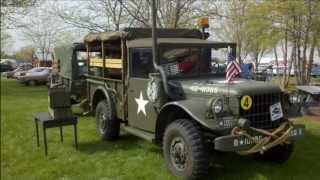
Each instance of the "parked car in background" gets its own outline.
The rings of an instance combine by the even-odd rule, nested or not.
[[[320,65],[318,64],[314,64],[312,65],[311,74],[313,76],[320,76]],[[281,75],[285,74],[284,73],[284,71],[285,67],[283,66],[279,66],[278,69],[278,73],[277,72],[277,67],[275,66],[273,66],[273,74],[276,75],[278,74],[279,73]],[[290,76],[294,76],[295,74],[295,67],[293,66],[291,67]],[[306,66],[305,68],[307,69],[308,67]]]
[[[311,75],[315,77],[320,76],[320,64],[313,64],[311,72]]]
[[[4,76],[8,78],[14,78],[15,73],[19,74],[19,76],[21,72],[24,72],[29,70],[33,68],[34,67],[30,64],[24,64],[22,65],[21,65],[17,68],[12,71],[10,71],[3,73],[3,77]]]
[[[21,71],[14,72],[13,77],[14,79],[18,79],[20,75],[20,76],[26,73],[26,72],[30,70],[21,70]],[[30,69],[31,70],[31,69]]]
[[[26,68],[25,70],[21,70],[16,72],[13,74],[13,78],[18,79],[19,76],[21,76],[21,74],[24,74],[28,71],[33,68],[33,65],[31,64],[27,64],[32,66],[30,67],[32,68]]]
[[[260,81],[266,81],[267,79],[268,69],[272,68],[273,67],[267,64],[265,65],[266,64],[262,64],[258,66],[255,70],[255,80]]]
[[[8,64],[1,63],[0,66],[0,73],[11,71],[13,70],[13,67]]]
[[[278,67],[274,65],[273,65],[272,69],[273,71],[273,75],[276,76],[279,74],[279,75],[283,75],[284,73],[284,68],[285,70],[284,66],[278,66]]]
[[[278,69],[274,64],[273,67],[273,75],[275,75],[275,76],[279,74],[279,75],[283,75],[285,71],[285,66],[281,65],[278,66]],[[291,75],[289,76],[294,76],[295,74],[295,68],[292,64],[291,70],[289,74]],[[287,68],[289,68],[288,66]],[[288,69],[287,70],[288,72]]]
[[[255,69],[256,73],[265,73],[270,66],[272,67],[272,65],[268,64],[259,64],[257,68]]]
[[[20,74],[20,76],[18,76],[18,79],[19,81],[28,85],[34,85],[42,83],[44,84],[47,83],[48,79],[49,75],[50,76],[52,69],[53,68],[43,67],[35,67],[37,68],[33,68],[26,72]]]
[[[2,59],[0,60],[1,66],[4,64],[8,65],[12,67],[14,70],[17,66],[17,60],[15,59]]]

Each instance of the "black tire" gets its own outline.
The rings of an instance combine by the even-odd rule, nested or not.
[[[34,86],[38,83],[34,80],[30,80],[29,82],[28,80],[28,85],[33,86]]]
[[[186,119],[180,119],[173,122],[166,128],[165,133],[163,139],[163,152],[166,162],[168,169],[176,176],[181,177],[185,179],[198,179],[207,175],[209,166],[208,150],[207,145],[200,131],[197,127],[197,124]]]
[[[112,104],[110,103],[106,100],[103,100],[99,102],[96,108],[96,128],[97,132],[101,137],[104,140],[115,140],[119,137],[120,129],[120,121],[115,117],[115,113],[112,107]]]
[[[268,161],[281,164],[287,162],[285,161],[289,160],[294,149],[294,143],[292,142],[293,143],[283,145],[279,145],[270,149],[262,154],[259,153],[255,154],[254,155],[255,158],[259,160]]]

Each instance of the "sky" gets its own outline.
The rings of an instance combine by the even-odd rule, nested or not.
[[[30,45],[32,45],[32,42],[29,41],[24,38],[22,33],[20,31],[13,29],[8,31],[12,37],[12,41],[13,41],[12,47],[9,51],[9,53],[13,53],[18,50],[22,48],[23,47]]]
[[[31,7],[28,15],[23,17],[22,22],[27,23],[32,18],[37,17],[43,15],[43,14],[48,15],[48,11],[46,10],[51,8],[49,7],[53,5],[55,6],[64,7],[72,6],[76,5],[80,3],[82,4],[86,2],[86,0],[40,0],[41,4],[40,6]],[[6,32],[11,35],[12,41],[12,46],[6,51],[11,54],[26,46],[32,45],[31,41],[24,37],[24,33],[19,29],[6,29]],[[73,28],[74,33],[77,37],[76,41],[74,42],[78,42],[82,41],[83,36],[88,32],[81,29],[77,29]],[[58,17],[50,16],[58,24],[64,24]]]
[[[31,9],[31,14],[34,16],[38,16],[42,14],[40,13],[46,13],[46,9],[52,5],[53,3],[55,6],[66,7],[66,8],[77,5],[77,7],[80,2],[82,5],[87,1],[85,0],[44,0],[44,2],[40,7],[36,7]],[[14,29],[10,29],[6,31],[11,35],[13,41],[11,50],[10,48],[8,53],[13,53],[23,47],[30,45],[32,45],[32,42],[31,42],[25,38],[24,37],[23,33],[20,32],[20,30]],[[72,30],[77,32],[76,35],[77,37],[75,41],[80,42],[83,38],[87,31],[77,29]],[[271,60],[274,60],[274,54],[273,52],[269,52],[263,57],[261,61],[263,62],[267,62]],[[280,46],[278,48],[278,54],[280,61],[282,58],[280,57],[283,57],[282,52]],[[216,26],[217,25],[215,24],[220,22],[214,20],[210,22],[212,26]],[[320,58],[316,54],[315,58],[315,62],[316,61],[320,63]],[[25,17],[23,21],[28,22],[28,17]],[[215,36],[212,36],[210,39],[214,40]],[[57,22],[62,20],[60,20],[55,17]],[[213,34],[212,31],[211,34]]]

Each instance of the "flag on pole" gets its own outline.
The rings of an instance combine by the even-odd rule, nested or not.
[[[228,58],[228,63],[226,71],[226,79],[229,84],[233,82],[235,77],[241,72],[241,69],[239,64],[236,60],[236,58],[231,54],[233,53],[229,53]]]

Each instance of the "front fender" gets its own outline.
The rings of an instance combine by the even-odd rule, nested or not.
[[[216,121],[212,119],[209,119],[206,117],[208,112],[207,113],[208,109],[207,102],[205,99],[201,98],[192,98],[192,100],[186,100],[176,101],[170,102],[166,104],[161,108],[160,113],[164,112],[169,108],[173,107],[173,106],[181,108],[184,111],[193,119],[202,125],[206,127],[211,129],[212,127],[216,126]]]
[[[105,99],[107,100],[105,101],[111,102],[112,99],[111,98],[109,94],[106,89],[102,86],[98,85],[100,86],[95,87],[93,91],[92,91],[93,93],[91,95],[91,100],[90,105],[94,110],[96,106],[98,104],[100,100]]]

